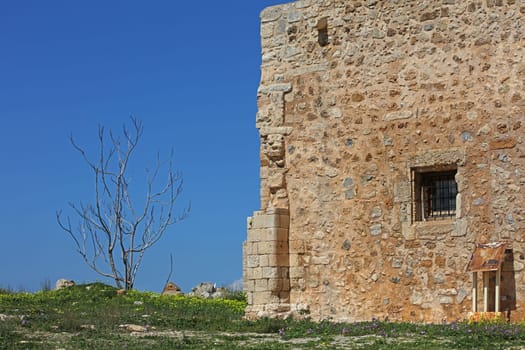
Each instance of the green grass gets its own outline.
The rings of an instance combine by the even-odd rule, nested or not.
[[[255,321],[243,320],[243,312],[246,305],[241,294],[232,295],[230,299],[207,300],[188,297],[162,296],[156,293],[131,291],[124,296],[118,296],[115,288],[99,283],[80,285],[57,291],[45,291],[34,293],[16,293],[10,290],[0,290],[0,349],[202,349],[389,349],[519,349],[525,342],[525,327],[521,325],[500,323],[488,323],[472,325],[461,323],[434,325],[372,321],[347,324],[326,321],[318,323],[309,321],[263,319]],[[125,323],[147,327],[147,332],[132,332],[124,327]]]

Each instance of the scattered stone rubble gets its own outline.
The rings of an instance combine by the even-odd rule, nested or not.
[[[168,282],[165,286],[161,294],[164,295],[183,295],[183,294],[180,287],[179,286],[172,282]]]
[[[66,288],[71,287],[75,285],[75,283],[73,280],[63,279],[64,278],[56,280],[55,289],[57,290]]]
[[[225,288],[221,287],[217,288],[215,283],[208,282],[204,282],[191,289],[193,291],[187,294],[189,296],[195,296],[203,298],[221,298],[225,296],[227,292]]]

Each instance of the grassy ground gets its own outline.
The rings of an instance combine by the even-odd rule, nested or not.
[[[350,324],[327,322],[317,323],[306,321],[264,319],[252,322],[242,319],[245,302],[241,300],[206,300],[195,298],[161,296],[155,293],[130,292],[124,296],[118,296],[114,288],[101,284],[89,284],[56,291],[49,291],[34,293],[13,293],[0,290],[0,349],[258,349],[389,349],[525,349],[525,326],[504,324],[476,324],[456,323],[444,325],[429,325],[381,322],[376,320]]]

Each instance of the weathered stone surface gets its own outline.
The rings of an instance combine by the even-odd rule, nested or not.
[[[457,297],[456,295],[456,300],[458,304],[461,304],[469,294],[465,289],[461,288],[458,292]]]
[[[210,282],[203,282],[196,286],[197,287],[192,288],[192,292],[191,292],[186,295],[190,296],[194,296],[202,298],[221,298],[225,296],[226,290],[221,287],[217,288],[215,284]]]
[[[522,130],[525,123],[524,81],[525,76],[523,24],[525,17],[523,2],[504,0],[477,1],[435,0],[416,2],[408,0],[384,1],[304,0],[267,8],[261,15],[262,61],[256,124],[261,136],[261,208],[248,223],[248,236],[243,248],[244,279],[248,300],[247,317],[281,316],[307,309],[311,318],[356,321],[388,316],[415,322],[466,319],[470,306],[471,275],[464,271],[475,242],[507,240],[515,253],[503,267],[502,291],[516,298],[501,300],[514,320],[525,319],[525,289],[518,286],[525,281],[525,240],[522,235],[525,230],[525,141]],[[455,211],[431,219],[424,215],[424,203],[435,205],[421,189],[422,173],[456,171]]]
[[[196,287],[192,288],[192,292],[189,293],[190,296],[197,296],[205,298],[210,298],[213,294],[215,292],[216,288],[215,284],[210,282],[203,282],[196,286]]]
[[[59,279],[56,281],[55,288],[57,290],[74,286],[75,284],[76,283],[72,280],[64,279]]]
[[[181,288],[179,286],[172,282],[167,282],[161,294],[164,295],[183,295]]]
[[[377,236],[381,234],[382,232],[382,225],[380,224],[375,224],[370,226],[370,234],[373,236]]]
[[[118,326],[121,328],[131,332],[135,332],[140,333],[145,332],[149,329],[145,326],[144,326],[133,324],[123,324]]]
[[[506,149],[515,147],[517,143],[517,140],[513,138],[509,138],[505,137],[506,138],[497,138],[491,141],[490,141],[489,145],[491,150]]]
[[[261,22],[263,23],[267,22],[274,21],[280,18],[282,14],[282,8],[278,6],[273,6],[275,7],[270,7],[261,12]]]
[[[411,118],[413,114],[412,113],[411,111],[400,111],[396,112],[391,112],[385,115],[383,119],[385,121],[392,121],[402,119],[406,119]]]

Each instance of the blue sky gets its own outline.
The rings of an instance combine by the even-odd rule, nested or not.
[[[37,291],[47,279],[69,278],[81,283],[103,279],[90,270],[75,251],[73,242],[56,224],[55,211],[66,208],[69,201],[93,201],[93,180],[86,165],[70,145],[68,137],[72,133],[80,144],[95,153],[98,124],[118,131],[132,114],[143,121],[144,133],[131,173],[138,177],[146,166],[151,165],[158,151],[166,155],[173,147],[175,168],[183,172],[185,188],[179,202],[181,207],[191,201],[193,210],[187,220],[169,229],[162,240],[147,253],[134,287],[143,290],[161,291],[169,270],[169,254],[173,253],[174,267],[172,280],[187,291],[200,282],[208,281],[226,285],[242,277],[242,243],[246,235],[246,217],[259,208],[259,138],[255,127],[256,93],[260,76],[260,56],[259,13],[263,8],[283,2],[266,0],[196,1],[105,1],[12,0],[0,2],[0,224],[0,286]]]

